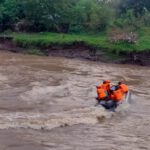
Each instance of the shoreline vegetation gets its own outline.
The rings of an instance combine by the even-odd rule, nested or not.
[[[57,56],[61,56],[73,58],[82,58],[97,61],[107,62],[114,63],[129,63],[141,65],[150,65],[150,28],[142,28],[138,33],[138,38],[136,43],[121,42],[111,42],[107,33],[91,34],[76,34],[52,33],[48,32],[32,33],[16,33],[18,32],[0,34],[0,49],[11,50],[9,51],[19,52],[38,55]]]
[[[114,63],[129,63],[143,65],[150,65],[150,0],[58,0],[60,1],[54,0],[0,0],[0,49],[3,50],[3,49],[12,51],[39,55],[56,56],[62,56],[72,58],[82,58],[96,61],[100,61]]]

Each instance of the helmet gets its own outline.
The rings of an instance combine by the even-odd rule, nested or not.
[[[110,80],[105,80],[106,83],[110,83]]]
[[[119,86],[116,86],[116,90],[120,89],[119,88]]]
[[[122,82],[118,82],[118,85],[122,84]]]

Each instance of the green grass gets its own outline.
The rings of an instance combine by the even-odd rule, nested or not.
[[[139,31],[139,36],[138,40],[136,44],[120,43],[110,43],[107,38],[106,34],[92,35],[94,34],[88,35],[90,34],[76,34],[78,35],[72,34],[54,33],[46,33],[48,32],[31,34],[19,33],[15,33],[11,34],[14,38],[15,43],[19,46],[26,48],[35,47],[44,47],[52,45],[52,44],[57,45],[69,45],[75,42],[83,42],[87,45],[102,49],[104,49],[113,52],[117,54],[121,52],[126,52],[139,51],[150,50],[150,28],[146,27],[148,28],[144,28]]]
[[[137,45],[137,51],[140,50],[147,50],[145,49],[150,50],[150,28],[144,28],[140,30],[139,33],[139,42],[138,40],[136,47]]]

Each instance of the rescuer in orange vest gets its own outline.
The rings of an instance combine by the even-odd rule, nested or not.
[[[118,82],[118,85],[114,85],[110,87],[110,82],[107,82],[107,80],[103,82],[103,84],[98,87],[97,86],[97,91],[99,104],[100,104],[107,109],[114,111],[116,110],[114,109],[118,106],[119,102],[121,102],[124,98],[125,93],[129,92],[128,91],[128,87],[124,84],[120,82]],[[107,90],[107,95],[106,93]]]
[[[128,86],[125,84],[121,82],[118,82],[118,84],[119,88],[123,91],[122,92],[126,94],[128,91]]]
[[[115,111],[115,109],[117,106],[117,102],[115,98],[114,91],[116,90],[117,86],[112,86],[110,89],[109,93],[109,97],[105,100],[100,100],[99,103],[101,105],[106,109],[110,109],[109,110]]]
[[[103,81],[103,84],[99,85],[99,88],[101,88],[105,90],[109,93],[110,87],[110,80],[107,80]]]
[[[116,101],[114,102],[119,102],[123,100],[124,96],[124,94],[122,90],[118,87],[117,87],[115,91],[112,92],[110,96],[112,100]]]
[[[102,100],[106,100],[108,97],[108,92],[104,89],[100,87],[97,87],[97,100],[100,100],[98,101]]]
[[[100,102],[101,105],[107,109],[111,109],[109,110],[115,111],[116,106],[117,108],[118,102],[119,102],[123,100],[124,94],[119,88],[118,86],[113,86],[110,88],[109,99],[110,100]]]
[[[104,83],[99,86],[97,86],[97,100],[100,100],[98,101],[103,100],[107,100],[109,97],[110,83],[110,81],[108,80],[106,80],[102,82]]]

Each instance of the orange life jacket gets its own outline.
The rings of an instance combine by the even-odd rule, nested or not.
[[[128,88],[127,85],[126,85],[122,83],[122,84],[119,85],[119,88],[123,91],[121,92],[127,93],[128,92]]]
[[[99,88],[101,88],[107,91],[108,93],[110,89],[110,84],[108,83],[104,83],[100,85]]]
[[[97,88],[97,91],[98,99],[102,100],[106,98],[107,94],[106,92],[108,92],[102,88]]]
[[[123,101],[124,95],[124,94],[121,89],[119,89],[113,92],[113,100],[117,102],[121,101],[122,99]]]

